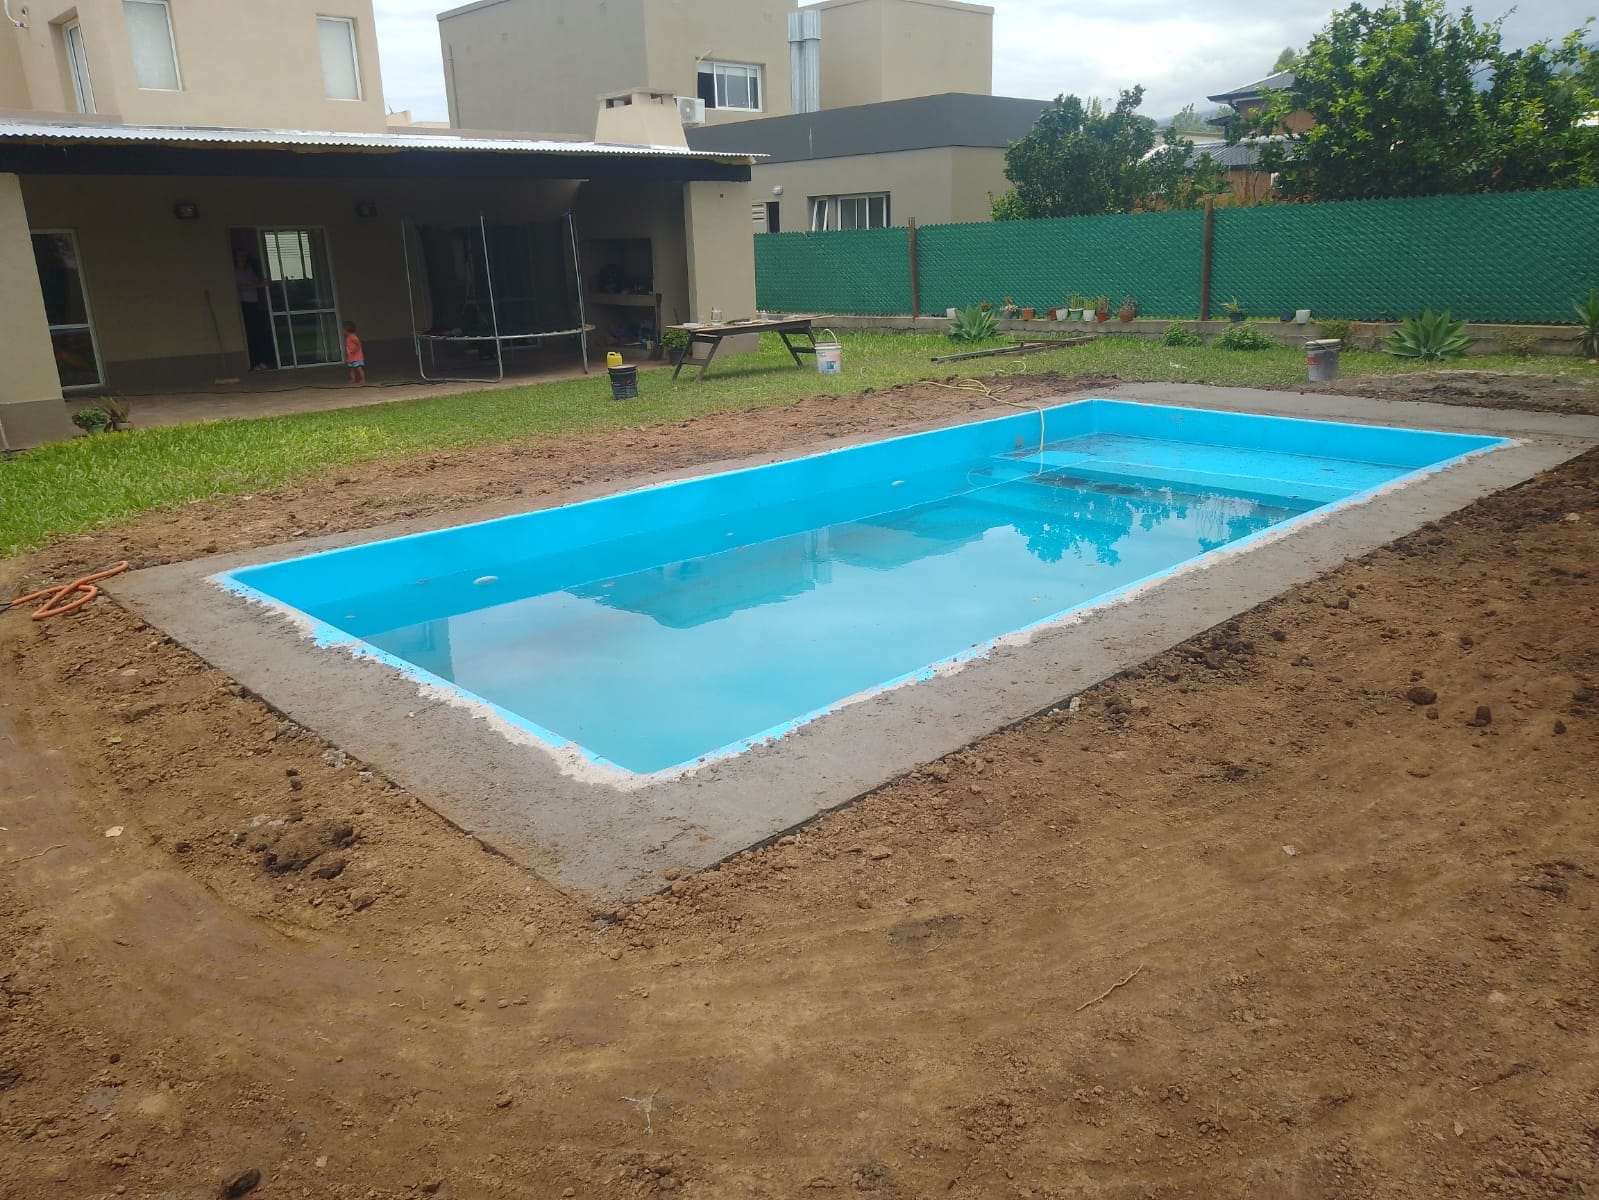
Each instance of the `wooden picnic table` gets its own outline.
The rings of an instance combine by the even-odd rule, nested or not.
[[[792,314],[782,317],[742,319],[717,323],[686,323],[669,328],[688,333],[689,343],[675,368],[672,378],[676,380],[685,362],[691,358],[694,344],[706,344],[711,348],[701,363],[698,379],[702,379],[723,340],[729,337],[750,334],[777,333],[798,366],[803,366],[802,354],[815,355],[816,340],[812,323],[819,318],[814,314]],[[809,340],[809,345],[795,345],[789,335],[802,335]]]

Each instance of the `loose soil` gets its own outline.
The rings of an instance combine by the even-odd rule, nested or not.
[[[1079,705],[991,736],[785,838],[625,911],[602,915],[476,845],[378,773],[316,739],[110,601],[49,624],[0,617],[0,1192],[5,1197],[786,1197],[1265,1197],[1578,1196],[1599,1194],[1599,815],[1599,490],[1597,453],[1410,536],[1084,694]],[[611,478],[955,415],[987,399],[926,386],[506,450],[443,455],[345,473],[276,495],[193,504],[0,564],[6,589],[127,555],[137,566]]]
[[[1514,373],[1450,369],[1399,375],[1349,377],[1327,384],[1306,383],[1291,390],[1365,396],[1393,400],[1421,401],[1500,409],[1529,409],[1578,415],[1599,415],[1599,377],[1578,375],[1558,376],[1532,372]]]

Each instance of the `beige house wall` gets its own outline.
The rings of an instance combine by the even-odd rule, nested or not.
[[[20,448],[70,436],[74,433],[63,402],[30,236],[30,226],[17,175],[0,174],[0,312],[5,314],[4,368],[0,372],[0,448]]]
[[[992,8],[948,0],[826,0],[814,6],[821,14],[821,104],[826,109],[946,93],[992,95]]]
[[[66,64],[62,20],[75,14],[83,31],[96,113],[130,123],[256,126],[367,131],[383,130],[385,122],[381,74],[371,0],[174,0],[169,6],[181,91],[144,90],[137,85],[121,0],[76,0],[76,4],[30,3],[25,30],[0,20],[0,105],[46,113],[77,113]],[[330,100],[325,95],[316,20],[318,16],[348,17],[354,22],[362,100]]]
[[[912,218],[924,225],[988,220],[991,214],[989,193],[999,194],[1009,186],[1004,176],[1004,149],[943,147],[930,149],[755,166],[752,175],[752,200],[777,201],[782,232],[809,230],[811,197],[888,192],[890,224],[903,227]],[[773,187],[783,187],[782,197],[773,196]]]
[[[67,228],[76,234],[106,380],[112,390],[190,386],[246,368],[246,341],[232,274],[229,233],[235,227],[314,227],[326,231],[339,318],[357,321],[371,364],[382,367],[414,362],[401,242],[401,214],[411,223],[475,225],[481,210],[490,223],[557,222],[569,206],[578,214],[579,237],[651,237],[666,319],[692,308],[682,183],[535,181],[517,183],[392,180],[306,182],[264,178],[245,179],[33,176],[21,180],[26,213],[20,228]],[[692,184],[738,197],[726,203],[742,205],[742,248],[714,229],[701,230],[699,244],[728,260],[707,264],[701,276],[712,289],[734,298],[739,293],[724,273],[744,270],[743,288],[753,310],[753,259],[744,184]],[[24,236],[28,256],[21,270],[0,268],[0,301],[12,290],[29,293],[42,318],[37,274]],[[425,328],[432,322],[414,229],[410,243],[418,324]],[[41,380],[0,379],[0,403],[39,392]],[[40,339],[16,338],[43,353],[49,393],[60,395],[47,335]],[[200,220],[177,221],[170,212],[177,198],[199,205]],[[355,207],[364,200],[377,204],[378,217],[359,218]],[[717,203],[707,199],[700,210],[722,220]]]
[[[787,14],[797,9],[795,0],[644,0],[648,86],[686,96],[698,95],[698,66],[702,59],[762,67],[763,73],[763,106],[761,112],[707,109],[707,124],[719,124],[760,117],[786,115],[791,112],[790,60],[787,38]]]
[[[750,185],[693,181],[683,186],[688,269],[690,320],[709,321],[713,309],[719,308],[725,320],[752,316],[757,312],[755,284],[754,241],[750,217]],[[750,352],[758,347],[758,337],[729,338],[718,354]]]
[[[568,135],[587,138],[594,135],[600,95],[647,85],[645,0],[483,0],[440,13],[438,23],[450,121],[457,128]]]

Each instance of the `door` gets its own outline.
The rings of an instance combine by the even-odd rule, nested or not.
[[[104,381],[74,234],[67,229],[32,232],[32,246],[61,385],[63,389],[99,386]]]
[[[278,367],[286,369],[342,362],[342,341],[325,231],[314,228],[272,228],[259,230],[262,272],[266,279],[271,325]]]

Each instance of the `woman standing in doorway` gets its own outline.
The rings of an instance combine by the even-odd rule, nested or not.
[[[275,356],[266,299],[265,284],[253,259],[244,248],[236,248],[234,252],[234,277],[246,335],[251,371],[270,369]]]

